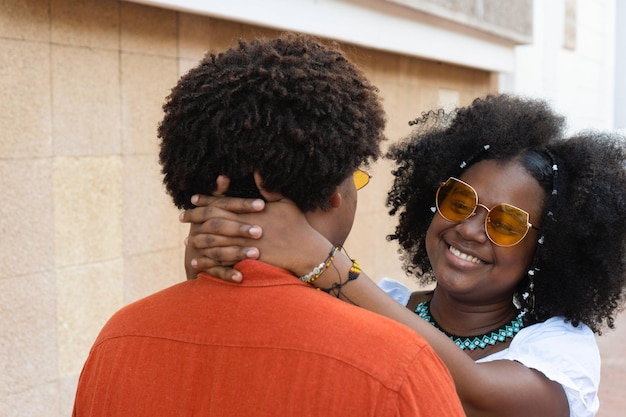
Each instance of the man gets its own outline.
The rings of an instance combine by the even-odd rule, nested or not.
[[[166,187],[178,208],[189,208],[192,194],[211,192],[219,174],[233,179],[228,191],[238,196],[259,197],[259,188],[281,194],[293,200],[316,229],[335,245],[318,269],[298,279],[288,271],[252,259],[237,265],[247,278],[243,284],[234,284],[203,274],[131,304],[114,315],[99,334],[81,374],[74,409],[74,416],[369,416],[462,416],[463,412],[447,369],[421,337],[399,324],[340,301],[306,284],[332,266],[333,255],[350,233],[357,200],[355,178],[366,178],[358,168],[377,158],[384,127],[384,114],[375,87],[338,51],[306,36],[286,35],[276,39],[245,42],[216,56],[211,54],[179,80],[164,106],[165,116],[158,130],[161,141],[160,159]],[[359,276],[356,263],[352,274]]]

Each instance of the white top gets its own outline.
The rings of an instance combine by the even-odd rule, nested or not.
[[[548,378],[562,385],[568,400],[570,411],[570,417],[593,417],[599,409],[599,400],[597,395],[600,378],[600,353],[593,332],[588,326],[582,324],[577,327],[565,322],[562,317],[553,317],[544,322],[535,324],[522,329],[513,339],[509,347],[477,361],[484,362],[499,360],[513,360],[542,373]],[[406,306],[412,291],[397,281],[384,277],[377,285],[402,305]]]

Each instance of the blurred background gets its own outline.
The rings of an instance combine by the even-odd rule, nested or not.
[[[626,51],[626,2],[615,0],[233,0],[198,1],[42,0],[0,0],[0,252],[5,255],[0,265],[0,416],[70,416],[78,376],[91,345],[108,316],[125,304],[184,279],[183,241],[188,229],[177,221],[178,212],[165,192],[159,170],[156,130],[165,96],[181,76],[209,51],[218,51],[236,43],[236,39],[270,36],[290,29],[337,41],[380,90],[389,119],[387,133],[391,143],[410,132],[407,122],[432,108],[468,105],[474,98],[496,92],[513,92],[545,98],[568,119],[570,132],[586,129],[626,130]],[[395,220],[387,215],[384,198],[391,183],[390,165],[383,160],[371,167],[373,182],[361,192],[357,219],[346,248],[374,278],[392,277],[416,286],[401,270],[396,244],[387,242],[385,236],[393,231]],[[626,406],[626,359],[619,351],[626,342],[626,315],[620,316],[615,329],[598,338],[603,358],[600,417],[621,417]]]

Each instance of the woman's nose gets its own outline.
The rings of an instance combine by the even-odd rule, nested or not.
[[[458,224],[455,228],[462,238],[469,241],[473,240],[480,243],[484,243],[488,239],[486,234],[485,225],[485,219],[488,213],[488,209],[484,206],[479,204],[474,212],[470,217]]]

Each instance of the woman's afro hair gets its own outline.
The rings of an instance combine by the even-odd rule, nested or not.
[[[385,117],[378,91],[350,61],[334,46],[327,46],[310,36],[286,34],[274,39],[240,40],[237,46],[218,54],[208,54],[202,61],[179,80],[164,104],[165,115],[157,131],[161,140],[160,161],[166,187],[178,208],[191,208],[190,197],[195,193],[211,194],[217,175],[224,174],[232,179],[245,178],[257,170],[263,179],[263,187],[269,191],[281,193],[294,201],[304,211],[327,207],[327,202],[334,189],[358,167],[377,159],[380,154],[380,143],[384,138]]]
[[[466,167],[485,159],[506,161],[517,158],[544,189],[544,214],[541,220],[542,244],[538,244],[533,265],[537,270],[533,280],[535,297],[534,316],[541,321],[556,316],[563,316],[574,325],[583,322],[600,334],[603,325],[613,327],[614,316],[624,301],[626,274],[626,142],[618,135],[595,132],[584,132],[570,138],[563,138],[564,120],[543,101],[502,94],[475,100],[470,106],[447,113],[442,110],[425,113],[413,123],[417,127],[408,138],[390,148],[387,156],[396,162],[394,185],[388,195],[387,204],[392,215],[400,215],[396,231],[389,239],[398,239],[402,250],[405,270],[423,283],[433,282],[435,278],[425,248],[425,236],[433,216],[434,197],[439,184],[450,176],[459,176]],[[545,168],[540,169],[526,162],[530,154],[543,156]],[[514,298],[525,307],[521,293],[528,288],[528,277],[523,277]]]

